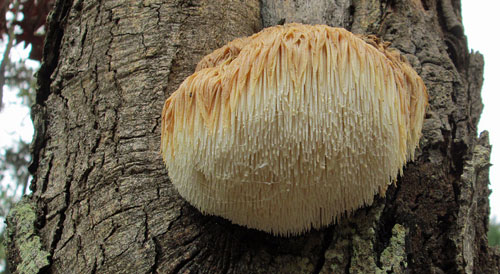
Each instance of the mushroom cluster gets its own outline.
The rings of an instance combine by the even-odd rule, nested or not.
[[[294,235],[335,222],[338,218],[372,202],[376,194],[383,195],[388,187],[402,171],[406,162],[412,159],[419,140],[428,96],[423,81],[399,53],[372,37],[357,36],[344,29],[320,25],[287,24],[268,28],[252,36],[235,40],[203,58],[195,70],[165,102],[162,115],[161,150],[171,181],[182,197],[203,213],[221,216],[237,224],[283,236]]]

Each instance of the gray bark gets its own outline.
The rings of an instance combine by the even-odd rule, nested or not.
[[[98,1],[58,0],[50,17],[42,67],[38,75],[37,103],[32,109],[36,132],[33,143],[33,195],[26,199],[39,216],[34,224],[44,252],[49,252],[48,263],[39,265],[39,270],[54,273],[168,273],[430,273],[499,273],[500,255],[488,247],[486,236],[489,212],[488,195],[489,146],[487,132],[477,138],[477,124],[482,108],[480,96],[483,64],[482,55],[468,51],[460,15],[459,0],[395,0],[391,1],[357,0],[316,1],[242,1],[219,0],[215,1]],[[396,184],[390,187],[385,197],[378,197],[372,206],[365,207],[325,229],[290,238],[282,238],[234,225],[218,217],[204,216],[180,198],[171,184],[159,154],[160,118],[163,102],[194,69],[201,57],[237,37],[249,35],[284,20],[288,22],[321,23],[343,27],[355,33],[374,34],[389,42],[403,53],[424,80],[428,88],[430,105],[426,117],[421,143],[414,162],[408,164]],[[11,270],[20,269],[27,263],[19,256],[23,243],[17,240],[16,226],[22,215],[9,218]]]

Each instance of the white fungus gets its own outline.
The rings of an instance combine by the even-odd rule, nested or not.
[[[279,235],[294,235],[325,226],[363,206],[372,204],[375,194],[384,195],[387,188],[402,172],[404,164],[412,158],[420,137],[427,100],[427,93],[423,81],[398,52],[390,49],[373,37],[360,37],[340,28],[317,25],[290,24],[268,28],[250,37],[234,40],[201,60],[197,68],[166,101],[163,109],[161,151],[172,182],[182,197],[202,212],[227,218],[234,223]]]

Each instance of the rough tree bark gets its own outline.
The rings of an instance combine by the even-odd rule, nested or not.
[[[487,246],[488,212],[488,172],[490,147],[486,132],[477,138],[477,123],[482,109],[481,94],[483,59],[479,53],[469,53],[461,22],[460,0],[371,0],[189,1],[132,1],[58,0],[50,16],[42,66],[38,75],[37,99],[33,111],[36,132],[33,143],[32,194],[9,216],[10,264],[12,271],[28,270],[56,273],[309,273],[499,273],[500,256]],[[180,198],[170,183],[159,153],[160,117],[163,102],[193,70],[202,56],[236,37],[249,35],[284,19],[288,22],[319,23],[343,27],[355,33],[374,34],[390,42],[404,54],[425,81],[431,99],[416,160],[406,166],[404,173],[384,198],[378,197],[373,205],[359,210],[352,216],[343,218],[338,224],[297,237],[282,238],[237,226],[221,218],[202,215]]]

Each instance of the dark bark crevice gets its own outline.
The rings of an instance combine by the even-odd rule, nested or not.
[[[331,225],[331,226],[323,230],[323,237],[318,258],[314,269],[312,273],[315,274],[319,274],[324,267],[326,253],[331,244],[333,240],[334,234],[335,225]]]
[[[73,3],[73,0],[58,0],[54,5],[53,11],[49,14],[47,22],[47,32],[44,45],[43,54],[43,61],[37,76],[37,84],[38,86],[36,100],[37,104],[43,105],[51,92],[50,88],[52,82],[51,77],[58,64],[60,50],[62,38],[64,34],[69,12]]]
[[[383,251],[389,246],[390,240],[392,236],[392,231],[397,221],[397,220],[401,220],[401,216],[397,216],[397,211],[394,204],[399,188],[396,180],[395,184],[389,187],[386,193],[385,200],[385,205],[380,217],[380,221],[375,228],[376,238],[375,236],[374,248],[377,266],[382,268],[381,256]],[[400,179],[398,177],[398,182]]]
[[[28,169],[31,174],[35,174],[39,165],[40,157],[40,151],[45,147],[48,136],[46,136],[47,123],[47,119],[45,107],[45,102],[50,94],[57,91],[51,91],[52,80],[51,76],[56,69],[59,61],[59,55],[61,43],[69,13],[73,2],[72,0],[59,0],[54,4],[54,8],[49,15],[47,21],[47,31],[43,51],[43,61],[39,70],[36,75],[37,81],[37,86],[35,104],[32,108],[31,115],[34,125],[35,131],[30,149],[32,155],[32,159]],[[31,183],[30,188],[33,192],[36,188],[36,176]]]

